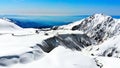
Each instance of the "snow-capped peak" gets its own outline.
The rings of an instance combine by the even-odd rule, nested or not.
[[[20,63],[20,66],[14,68],[16,68],[21,67],[21,63],[22,64],[28,63],[32,61],[36,61],[32,63],[28,64],[28,66],[24,66],[22,67],[28,68],[36,68],[34,67],[48,68],[48,64],[50,65],[49,68],[91,68],[105,68],[105,65],[101,60],[101,57],[99,60],[99,55],[119,58],[120,50],[119,43],[120,33],[120,20],[112,18],[113,17],[102,14],[95,14],[91,16],[76,22],[66,25],[58,27],[54,27],[53,30],[49,28],[49,29],[42,30],[42,29],[23,29],[20,27],[16,25],[10,20],[6,18],[0,19],[0,30],[3,31],[10,31],[14,32],[17,30],[22,29],[23,32],[17,33],[19,34],[14,33],[10,34],[0,35],[0,45],[1,43],[0,50],[0,68],[2,67],[6,67],[10,65],[17,64],[19,65]],[[94,44],[91,43],[95,43],[99,44],[95,46],[90,46]],[[38,60],[40,57],[44,57],[43,58],[39,60]],[[32,31],[35,33],[30,34],[31,32]],[[102,44],[101,45],[98,43],[102,42]],[[109,41],[103,41],[107,39]],[[83,55],[87,54],[86,57]],[[20,34],[22,33],[27,33],[25,34]],[[82,62],[80,61],[86,61],[84,62],[80,63]],[[34,60],[37,60],[39,61],[37,63],[37,61]],[[109,66],[109,64],[106,65]],[[110,68],[108,67],[106,67],[106,68]],[[116,37],[114,36],[117,35]],[[112,44],[110,43],[113,42]],[[90,56],[92,55],[93,57]],[[67,57],[70,56],[72,57]],[[87,65],[86,63],[87,61]]]
[[[120,28],[120,20],[119,19],[115,19],[110,16],[103,14],[95,14],[91,16],[86,18],[79,21],[77,21],[73,23],[66,25],[65,25],[58,27],[58,29],[62,29],[73,30],[78,30],[82,31],[86,34],[91,38],[92,38],[96,41],[99,42],[104,40],[115,35],[119,34],[120,30],[119,32]]]
[[[81,30],[78,28],[74,28],[78,25],[85,24],[86,23],[90,23],[90,24],[95,26],[96,25],[100,23],[105,23],[103,22],[110,20],[108,19],[113,19],[111,18],[113,17],[102,14],[95,14],[91,16],[81,20],[71,23],[67,25],[60,26],[58,29],[68,29],[77,30]],[[80,26],[79,25],[79,27],[80,27]]]

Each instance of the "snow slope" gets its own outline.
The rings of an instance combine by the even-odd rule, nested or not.
[[[114,68],[119,68],[120,54],[120,42],[119,44],[120,36],[120,19],[115,19],[110,16],[109,16],[102,14],[96,14],[89,17],[76,22],[70,24],[57,27],[50,28],[46,29],[36,29],[30,28],[24,29],[18,26],[12,22],[8,19],[5,18],[1,19],[0,20],[0,45],[0,68],[48,68],[111,68],[116,67]],[[114,62],[116,63],[111,63]]]
[[[98,61],[100,65],[101,63],[101,68],[119,68],[120,66],[120,59],[111,57],[107,58],[109,57],[100,57],[96,58]]]
[[[120,30],[119,32],[120,28],[120,19],[115,19],[110,16],[109,16],[102,14],[96,14],[94,15],[93,15],[89,17],[79,21],[66,25],[65,25],[58,27],[58,29],[69,30],[78,30],[82,31],[86,34],[91,38],[95,40],[97,43],[102,42],[105,40],[114,36],[120,34]]]
[[[73,51],[69,49],[67,49],[63,47],[60,46],[56,48],[45,56],[45,57],[40,60],[36,61],[35,62],[24,65],[19,65],[19,64],[12,67],[13,68],[41,68],[39,67],[44,68],[100,68],[98,67],[97,67],[95,61],[91,58],[83,55],[79,52],[77,51]]]
[[[115,36],[107,40],[103,43],[99,45],[96,45],[91,47],[91,46],[84,49],[83,48],[83,52],[86,52],[86,50],[88,55],[88,52],[90,56],[91,54],[95,56],[99,56],[112,57],[120,58],[120,44],[119,39],[120,41],[120,35],[116,35],[118,36]]]
[[[0,32],[5,31],[12,31],[22,29],[22,28],[18,26],[13,23],[3,19],[0,19]]]
[[[40,31],[40,33],[36,33],[36,30],[38,29],[24,29],[18,26],[11,22],[9,22],[8,18],[7,20],[5,19],[1,19],[0,21],[2,28],[1,26],[1,31],[2,31],[0,36],[1,40],[0,38],[0,45],[1,43],[0,48],[1,48],[0,51],[0,66],[4,67],[9,66],[16,64],[23,64],[31,62],[37,60],[42,57],[47,53],[44,52],[50,52],[50,51],[61,44],[64,44],[67,48],[70,46],[65,45],[71,40],[74,42],[71,44],[76,44],[73,46],[72,45],[69,47],[76,47],[79,48],[79,47],[84,45],[86,46],[85,44],[90,43],[90,41],[88,37],[84,35],[81,31],[73,31],[69,30],[65,31],[65,30],[44,31]],[[77,42],[81,39],[81,44],[82,42],[82,38],[84,42],[84,43],[83,45],[78,46]],[[53,44],[51,43],[52,41],[50,40],[54,39]],[[77,38],[77,36],[79,36],[80,34],[80,37]],[[55,43],[58,45],[54,45]],[[88,40],[88,42],[85,42],[86,41]],[[60,45],[62,46],[64,45]],[[57,38],[54,38],[55,37]],[[51,38],[53,39],[50,39]],[[55,41],[57,42],[54,42]],[[53,48],[52,47],[53,45]]]

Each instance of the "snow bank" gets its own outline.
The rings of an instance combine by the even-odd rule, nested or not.
[[[63,47],[60,46],[56,48],[51,52],[46,55],[46,56],[39,60],[28,64],[23,65],[19,65],[19,64],[12,67],[10,68],[98,68],[96,65],[95,61],[93,59],[83,55],[79,52],[70,50],[71,49],[67,49]]]

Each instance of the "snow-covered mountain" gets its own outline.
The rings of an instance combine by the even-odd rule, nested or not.
[[[88,36],[84,34],[80,31],[71,31],[70,29],[70,32],[66,32],[65,30],[61,30],[53,31],[52,30],[48,31],[43,31],[37,32],[38,29],[24,29],[16,25],[8,19],[1,19],[0,22],[1,26],[5,28],[3,30],[1,27],[2,32],[0,34],[1,34],[0,36],[1,40],[0,38],[0,45],[1,43],[0,48],[1,48],[0,51],[0,66],[4,67],[9,66],[15,64],[22,64],[29,63],[29,62],[37,60],[42,57],[47,53],[48,53],[56,47],[58,47],[60,45],[73,50],[81,50],[81,48],[83,48],[87,46],[90,46],[88,45],[92,43],[91,42]],[[3,25],[4,23],[4,27]]]
[[[3,18],[4,19],[0,19],[0,32],[3,31],[10,31],[22,29],[22,28],[9,21],[8,20]]]
[[[72,23],[71,24],[58,27],[58,29],[65,29],[70,30],[68,29],[73,30],[78,30],[82,31],[86,34],[91,38],[94,39],[98,44],[98,42],[102,42],[108,38],[110,38],[118,34],[120,34],[120,19],[115,19],[110,16],[109,16],[102,14],[96,14],[94,15],[93,15],[89,17],[79,21]]]
[[[41,68],[68,68],[111,68],[115,67],[116,68],[120,68],[118,67],[120,66],[115,63],[111,63],[107,61],[115,62],[119,62],[117,63],[120,64],[119,60],[120,62],[120,48],[119,44],[120,34],[120,19],[115,19],[110,16],[109,16],[102,14],[94,14],[94,15],[76,22],[74,22],[70,24],[57,27],[50,28],[44,29],[22,28],[18,26],[8,19],[5,18],[1,19],[0,20],[0,31],[1,29],[0,36],[0,62],[0,68]],[[12,65],[15,64],[17,65]],[[109,65],[111,64],[112,66]]]

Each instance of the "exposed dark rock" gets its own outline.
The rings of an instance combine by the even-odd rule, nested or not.
[[[55,36],[47,39],[42,42],[42,44],[37,44],[42,50],[48,53],[56,47],[60,45],[63,46],[64,46],[73,50],[79,50],[80,52],[81,48],[83,48],[89,46],[92,44],[90,39],[87,35],[83,34],[60,34],[62,35]]]
[[[114,53],[116,50],[116,48],[114,47],[110,47],[112,48],[109,48],[103,52],[103,56],[105,56],[112,57]]]
[[[52,30],[57,30],[58,28],[58,26],[55,26],[50,29]]]
[[[117,28],[117,24],[116,27],[116,28],[114,32],[112,33],[111,34],[111,30],[110,30],[115,23],[115,21],[112,17],[104,15],[104,14],[95,15],[97,14],[93,15],[83,20],[79,23],[71,28],[73,30],[78,30],[82,31],[89,36],[89,37],[93,39],[98,43],[99,43],[105,39],[110,37],[115,36],[113,35],[117,32],[116,29],[119,29],[120,29],[120,28]],[[105,18],[106,19],[101,19],[101,18]],[[98,21],[101,20],[103,21]]]

